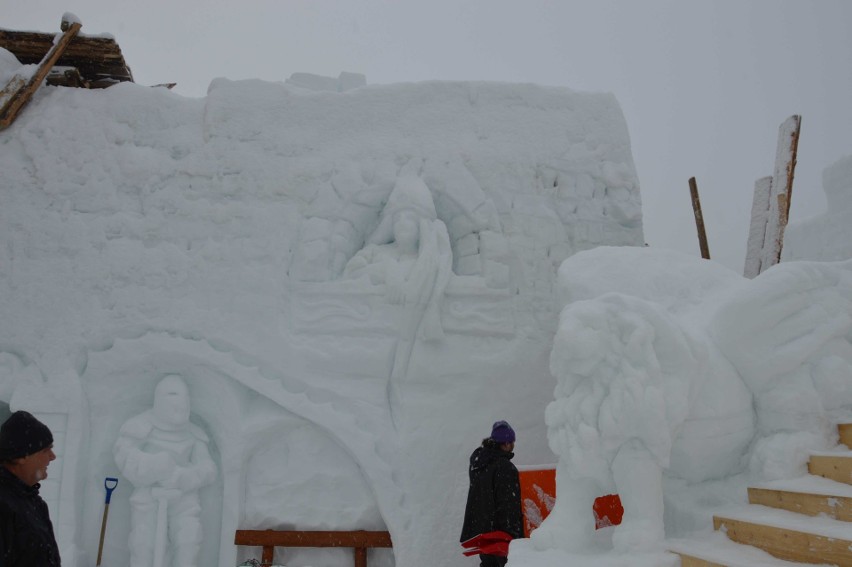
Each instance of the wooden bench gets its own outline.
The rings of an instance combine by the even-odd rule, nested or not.
[[[234,545],[247,546],[258,546],[263,548],[262,553],[261,566],[266,567],[272,566],[274,547],[349,547],[354,549],[354,567],[367,567],[367,548],[391,548],[392,544],[389,532],[385,531],[293,531],[271,530],[236,530]]]

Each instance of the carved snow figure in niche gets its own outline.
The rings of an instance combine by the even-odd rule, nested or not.
[[[441,304],[447,284],[452,273],[452,254],[446,225],[438,219],[431,193],[422,179],[412,176],[404,176],[398,179],[383,211],[377,228],[367,241],[367,245],[348,262],[342,275],[346,279],[366,279],[373,285],[384,285],[386,301],[405,307],[391,377],[404,377],[413,344],[416,339],[433,340],[443,338],[443,329],[440,316]]]
[[[167,556],[171,555],[171,565],[178,567],[196,566],[202,538],[200,515],[201,509],[198,490],[214,481],[217,473],[217,468],[208,451],[208,437],[199,427],[189,421],[190,411],[189,391],[183,379],[177,375],[168,375],[159,382],[155,390],[153,407],[125,422],[114,446],[114,457],[120,471],[135,487],[130,499],[132,510],[129,546],[131,567],[165,566]]]

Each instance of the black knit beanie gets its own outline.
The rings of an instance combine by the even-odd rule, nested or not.
[[[29,413],[25,411],[16,411],[0,427],[0,461],[12,460],[30,455],[50,446],[53,442],[53,437],[49,428]]]

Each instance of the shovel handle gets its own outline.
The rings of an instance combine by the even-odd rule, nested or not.
[[[116,488],[118,483],[118,479],[113,477],[106,477],[104,481],[104,486],[106,491],[105,504],[109,505],[111,498],[112,492]]]
[[[105,502],[101,528],[96,566],[97,567],[101,565],[102,554],[108,515],[109,506],[112,493],[115,489],[118,483],[118,479],[113,477],[106,477],[104,481],[104,485],[106,492]]]

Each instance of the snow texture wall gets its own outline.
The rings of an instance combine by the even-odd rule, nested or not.
[[[786,233],[782,255],[782,260],[809,260],[832,261],[843,260],[852,258],[852,230],[848,221],[849,217],[852,212],[852,155],[839,160],[824,170],[822,179],[827,202],[827,211],[823,214],[789,226]]]
[[[390,529],[395,550],[371,555],[371,565],[456,565],[468,455],[497,419],[508,419],[520,434],[516,459],[521,465],[554,462],[546,441],[543,413],[555,386],[546,363],[556,326],[555,269],[568,255],[602,244],[642,246],[640,198],[624,119],[613,96],[528,85],[442,82],[353,88],[361,79],[347,75],[332,84],[301,75],[288,85],[216,79],[204,99],[186,99],[164,90],[123,83],[102,92],[43,87],[17,122],[0,137],[0,315],[0,402],[36,413],[54,428],[58,456],[45,489],[67,566],[92,562],[103,501],[103,477],[117,474],[111,451],[120,424],[151,405],[154,386],[165,374],[181,374],[190,389],[193,422],[207,433],[220,476],[201,492],[205,538],[200,564],[232,566],[252,552],[233,548],[234,528]],[[384,264],[386,281],[342,277],[346,265],[387,219],[397,219],[388,202],[401,177],[423,182],[435,216],[419,226],[419,259],[428,258],[426,233],[447,244],[451,269],[439,286],[428,266],[403,280],[427,283],[399,304],[388,296],[397,263]],[[112,501],[105,563],[126,566],[130,484],[122,478]],[[286,556],[287,565],[313,564],[349,551],[302,550]],[[427,341],[417,332],[433,304],[441,332]]]

